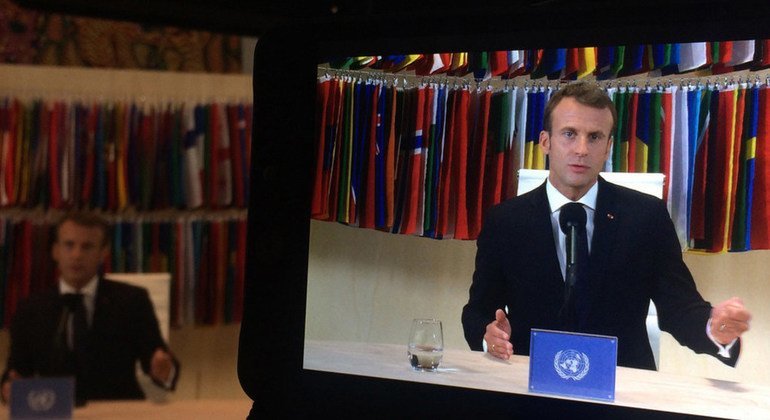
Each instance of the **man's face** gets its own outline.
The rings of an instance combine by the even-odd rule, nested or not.
[[[594,184],[610,152],[610,136],[613,123],[611,110],[607,109],[598,109],[581,104],[573,97],[564,97],[551,112],[551,133],[544,131],[540,133],[539,144],[542,151],[549,156],[550,181],[558,191],[572,200],[576,200],[583,196]]]
[[[89,227],[79,225],[72,221],[66,221],[59,227],[57,240],[54,244],[52,250],[53,259],[57,262],[62,279],[71,286],[78,289],[85,285],[97,273],[100,266],[108,254],[108,248],[104,243],[104,232],[98,227]]]

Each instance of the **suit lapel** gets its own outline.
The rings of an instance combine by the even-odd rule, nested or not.
[[[616,237],[618,224],[622,217],[618,206],[617,199],[614,189],[603,178],[599,177],[599,188],[597,198],[597,207],[594,216],[594,230],[591,247],[591,268],[590,273],[591,289],[591,304],[595,301],[604,281],[608,281],[606,271],[613,256],[613,252],[616,247]]]
[[[92,323],[92,330],[98,331],[110,324],[109,317],[110,316],[111,300],[110,286],[108,281],[106,281],[102,278],[100,278],[96,294],[94,306],[94,311]]]
[[[559,287],[563,289],[564,281],[556,250],[556,245],[553,235],[553,229],[551,221],[551,213],[546,191],[545,182],[535,190],[531,201],[530,216],[531,223],[526,224],[531,227],[532,231],[528,238],[524,238],[525,241],[532,241],[533,252],[536,258],[543,258],[545,273],[538,274],[545,274],[546,279],[558,283]],[[549,232],[549,235],[543,235],[542,232]]]

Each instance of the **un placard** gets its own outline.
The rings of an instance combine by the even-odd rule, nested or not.
[[[27,378],[13,380],[11,384],[10,409],[10,419],[71,419],[74,405],[74,378],[70,377],[53,378],[49,377]]]
[[[615,382],[617,358],[617,338],[613,337],[536,329],[531,329],[529,387],[530,392],[609,401],[615,401]]]

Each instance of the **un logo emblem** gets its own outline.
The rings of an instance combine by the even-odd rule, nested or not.
[[[589,371],[590,363],[588,356],[584,353],[571,349],[567,350],[562,350],[556,353],[553,364],[557,373],[562,379],[579,381],[585,377]]]
[[[49,389],[44,389],[42,390],[33,390],[28,393],[26,398],[29,408],[34,411],[41,412],[49,411],[54,405],[56,401],[56,395],[54,391]]]

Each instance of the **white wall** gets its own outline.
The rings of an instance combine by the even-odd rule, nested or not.
[[[418,317],[431,317],[443,320],[445,347],[467,349],[460,320],[462,307],[467,301],[473,270],[476,247],[474,241],[438,240],[386,233],[313,220],[311,224],[306,337],[316,339],[406,344],[411,319]],[[685,261],[691,269],[701,292],[707,300],[716,303],[735,295],[742,297],[754,316],[752,330],[745,335],[742,356],[736,369],[728,368],[709,356],[700,356],[681,346],[665,333],[661,340],[661,371],[698,375],[716,378],[770,384],[770,379],[766,374],[770,365],[763,353],[770,345],[770,310],[765,305],[770,299],[770,287],[765,286],[770,263],[768,251],[753,251],[739,254],[706,255],[686,254]]]

